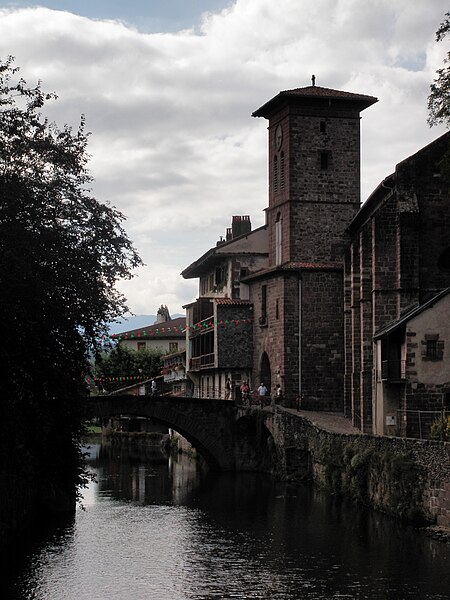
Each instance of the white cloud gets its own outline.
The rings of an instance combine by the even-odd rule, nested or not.
[[[309,85],[311,73],[315,73],[318,85],[378,96],[380,102],[362,114],[363,198],[405,158],[442,133],[442,129],[428,129],[426,101],[435,70],[442,65],[444,45],[434,43],[434,33],[448,8],[446,0],[425,0],[380,0],[371,3],[358,0],[240,0],[219,14],[206,14],[200,30],[166,34],[144,34],[120,22],[91,20],[64,12],[44,9],[0,10],[0,55],[14,54],[22,75],[31,83],[41,79],[45,89],[56,91],[61,98],[49,108],[50,116],[60,124],[67,122],[76,126],[81,113],[86,114],[88,129],[93,132],[89,147],[95,196],[116,206],[128,217],[126,228],[147,265],[135,279],[120,285],[135,313],[154,313],[159,304],[167,304],[173,314],[196,296],[196,282],[182,280],[178,273],[207,250],[229,226],[232,214],[250,214],[254,226],[262,225],[267,202],[266,121],[250,118],[252,112],[281,90]]]

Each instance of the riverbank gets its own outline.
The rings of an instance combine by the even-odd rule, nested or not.
[[[370,508],[422,526],[432,538],[450,543],[450,443],[363,434],[340,414],[300,411],[277,406],[272,414],[266,421],[281,455],[281,468],[285,477],[294,480],[311,479],[316,485],[329,493],[351,498],[357,502]]]

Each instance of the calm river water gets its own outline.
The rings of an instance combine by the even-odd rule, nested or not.
[[[0,597],[5,600],[192,600],[235,599],[314,600],[318,599],[433,600],[450,598],[450,551],[448,546],[428,538],[412,528],[378,514],[371,514],[303,487],[276,484],[266,477],[245,474],[200,477],[195,462],[185,458],[168,461],[156,452],[120,451],[117,447],[93,445],[89,462],[98,479],[85,492],[84,507],[68,520],[60,522],[23,544],[21,551],[12,550],[2,562],[7,574],[3,576]]]

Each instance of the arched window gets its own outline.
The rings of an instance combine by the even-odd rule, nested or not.
[[[273,174],[273,180],[274,192],[277,192],[278,190],[278,157],[276,156],[274,157]]]
[[[277,265],[281,264],[282,260],[282,223],[281,214],[282,213],[278,212],[276,217],[275,226],[275,264]]]

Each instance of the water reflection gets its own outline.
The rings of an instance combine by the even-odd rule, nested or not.
[[[282,600],[346,598],[380,600],[424,599],[428,600],[449,599],[449,547],[428,538],[411,528],[377,514],[370,514],[304,487],[293,487],[275,483],[263,476],[249,474],[212,476],[199,473],[196,462],[185,457],[168,461],[157,451],[102,445],[91,447],[90,463],[98,479],[86,491],[83,510],[78,510],[74,519],[59,523],[39,536],[28,554],[15,553],[2,597],[12,600],[160,600],[267,599]]]

